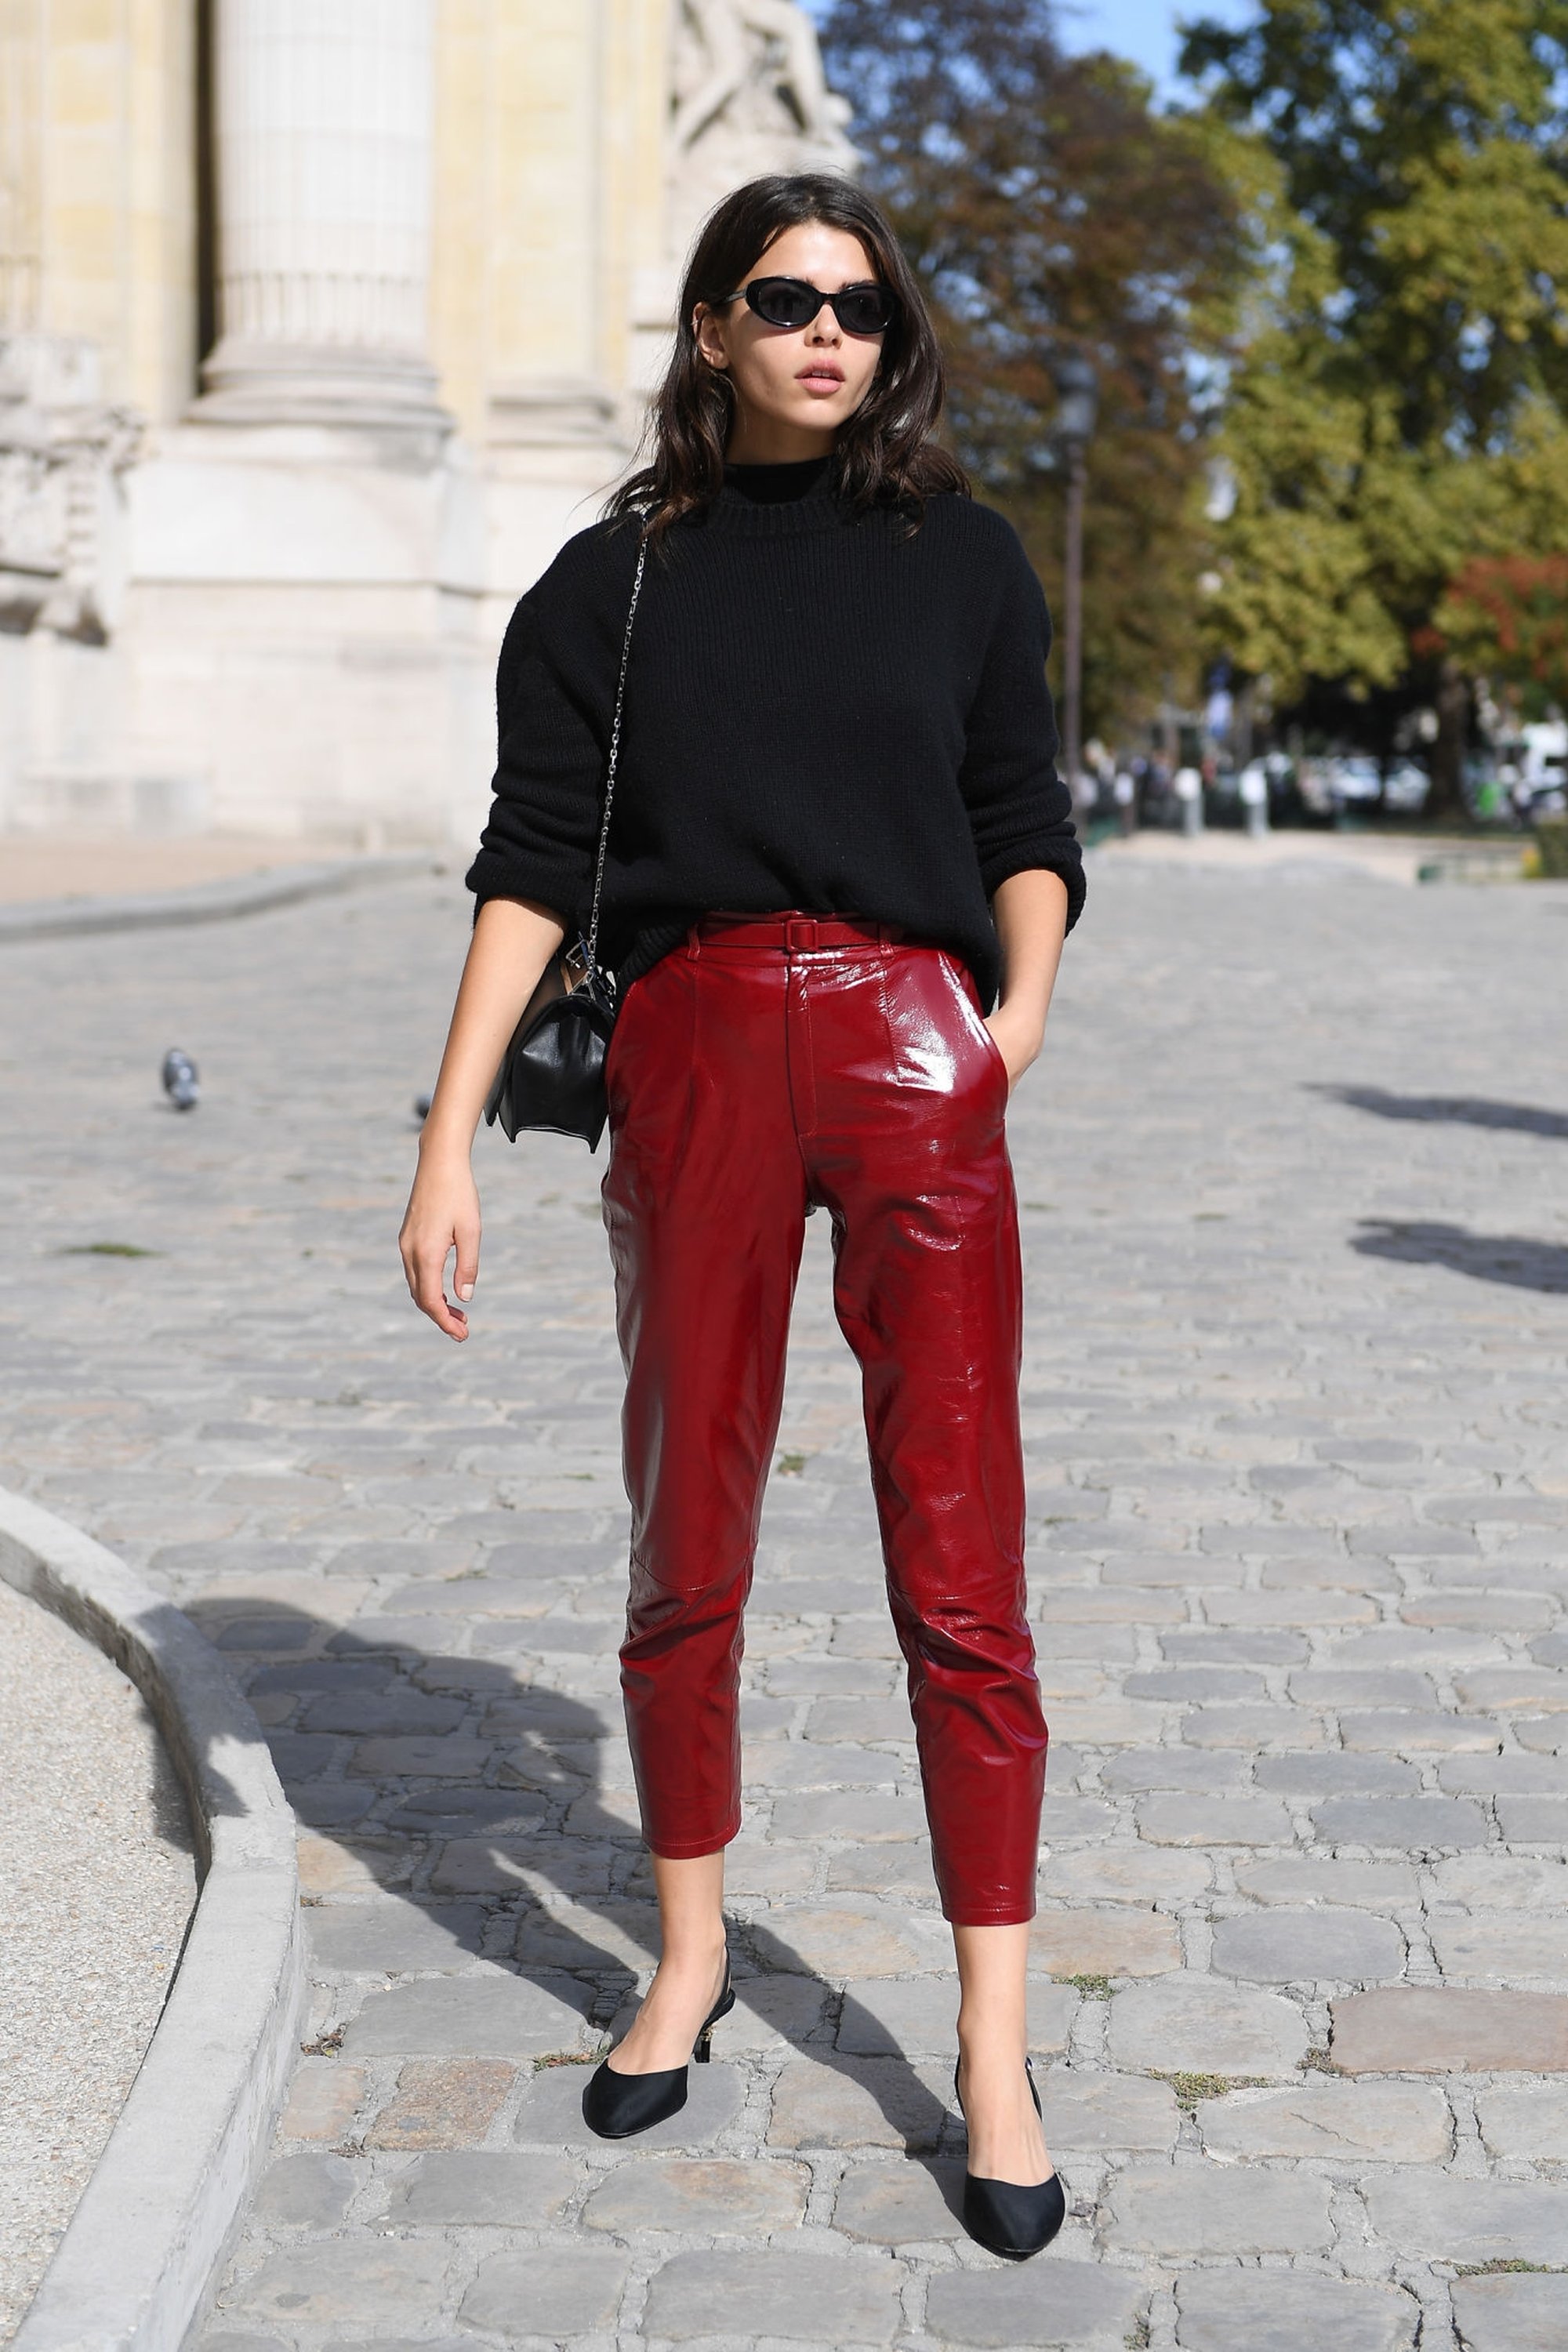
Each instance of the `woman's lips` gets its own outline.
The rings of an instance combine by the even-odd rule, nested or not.
[[[840,372],[827,367],[800,371],[796,380],[812,392],[826,394],[830,394],[841,389],[845,379]]]

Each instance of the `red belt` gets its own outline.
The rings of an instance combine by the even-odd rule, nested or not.
[[[714,912],[702,917],[691,929],[688,936],[693,946],[700,940],[799,952],[852,945],[897,943],[907,936],[900,926],[845,917],[807,916],[793,912],[757,917]]]

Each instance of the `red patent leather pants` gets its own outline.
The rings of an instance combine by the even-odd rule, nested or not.
[[[983,1023],[973,978],[956,959],[875,926],[783,916],[703,923],[626,992],[606,1067],[613,1151],[603,1188],[626,1379],[623,1462],[632,1509],[631,1583],[621,1678],[645,1836],[656,1854],[684,1859],[721,1849],[740,1828],[738,1671],[764,1485],[779,1425],[788,1322],[809,1202],[831,1213],[836,1315],[862,1368],[864,1409],[892,1617],[905,1660],[938,1886],[946,1916],[957,1924],[1001,1924],[1032,1917],[1047,1743],[1025,1605],[1023,1479],[1017,1405],[1022,1284],[1015,1195],[1005,1136],[1006,1066]]]

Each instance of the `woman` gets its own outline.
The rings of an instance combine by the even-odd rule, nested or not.
[[[481,1106],[521,1005],[587,908],[623,632],[641,541],[649,551],[633,635],[601,931],[621,997],[606,1068],[612,1146],[603,1192],[627,1378],[623,1444],[634,1538],[622,1690],[662,1927],[662,1959],[634,2024],[589,2084],[584,2113],[606,2137],[647,2128],[684,2103],[689,2059],[731,2001],[722,1914],[723,1848],[739,1828],[738,1664],[764,1480],[779,1422],[786,1329],[807,1211],[830,1211],[837,1318],[858,1358],[892,1614],[905,1656],[937,1876],[960,1973],[958,2089],[970,2133],[965,2221],[984,2244],[1019,2257],[1047,2243],[1063,2214],[1026,2057],[1026,1968],[1047,1741],[1024,1603],[1019,1241],[1003,1118],[1009,1091],[1038,1052],[1061,943],[1083,890],[1044,673],[1049,621],[1018,539],[930,439],[942,401],[941,360],[918,286],[880,211],[847,181],[805,174],[758,180],[721,203],[700,234],[683,288],[675,353],[654,412],[653,457],[518,604],[500,659],[497,797],[469,881],[479,908],[401,1242],[413,1297],[446,1334],[465,1338],[480,1224],[468,1154]]]

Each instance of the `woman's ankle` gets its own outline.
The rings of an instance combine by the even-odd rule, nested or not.
[[[1027,2030],[1023,2021],[988,2015],[984,2011],[961,2008],[955,2026],[960,2054],[988,2057],[1015,2051],[1021,2063],[1027,2048]]]
[[[687,1933],[669,1944],[661,1954],[656,1973],[665,1973],[667,1980],[683,1982],[709,1979],[721,1973],[727,1960],[727,1938],[721,1923],[711,1938]]]
[[[673,1979],[682,1980],[718,1969],[727,1942],[723,1908],[723,1854],[721,1851],[689,1860],[672,1860],[655,1854],[651,1862],[659,1914],[662,1965]]]

